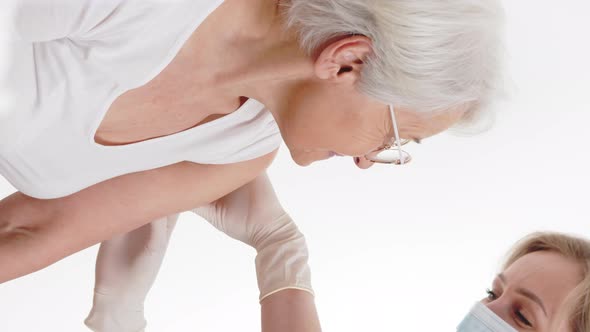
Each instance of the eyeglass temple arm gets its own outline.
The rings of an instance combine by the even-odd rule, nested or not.
[[[398,151],[399,157],[399,159],[402,165],[406,162],[405,161],[402,154],[401,144],[396,117],[395,117],[393,105],[389,105],[389,108],[393,126],[395,139],[395,143]]]

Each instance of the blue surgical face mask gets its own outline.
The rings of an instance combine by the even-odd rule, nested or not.
[[[519,332],[512,327],[498,316],[486,306],[480,302],[477,302],[465,318],[459,325],[456,332]]]

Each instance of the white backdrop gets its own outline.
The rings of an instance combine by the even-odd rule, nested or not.
[[[473,302],[483,297],[507,249],[522,236],[535,230],[556,230],[590,237],[588,190],[590,183],[588,150],[590,113],[590,48],[588,44],[590,2],[583,0],[547,1],[505,1],[509,23],[508,29],[509,71],[515,86],[512,98],[499,106],[499,117],[493,129],[485,134],[466,138],[443,134],[407,148],[414,158],[412,164],[402,168],[375,167],[367,171],[357,170],[350,159],[335,159],[305,168],[296,167],[284,147],[269,172],[282,202],[307,236],[318,308],[325,331],[453,331]],[[146,303],[149,331],[259,331],[259,310],[252,249],[223,235],[193,215],[185,214],[180,219],[159,277]],[[82,322],[91,307],[94,263],[98,245],[59,262],[40,272],[0,285],[0,330],[14,332],[45,331],[87,331]],[[15,189],[0,178],[0,196],[10,195]]]

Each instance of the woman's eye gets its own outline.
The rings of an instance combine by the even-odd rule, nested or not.
[[[487,298],[488,300],[492,301],[497,299],[497,295],[490,289],[488,289],[486,290]]]
[[[514,312],[518,320],[522,323],[528,327],[532,327],[532,325],[528,319],[519,311],[518,310]]]

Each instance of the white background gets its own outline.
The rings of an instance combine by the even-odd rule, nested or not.
[[[335,159],[304,168],[296,167],[284,147],[270,173],[282,202],[307,236],[319,312],[325,331],[453,331],[473,302],[483,297],[507,250],[521,236],[535,230],[555,230],[590,236],[588,212],[588,154],[590,111],[590,21],[588,15],[590,3],[586,0],[545,1],[504,1],[508,14],[509,71],[514,85],[511,99],[499,106],[499,116],[494,128],[485,134],[467,138],[443,134],[407,148],[414,158],[412,164],[402,168],[376,167],[367,171],[357,170],[350,159]],[[259,310],[252,249],[223,235],[195,216],[187,214],[182,216],[176,229],[162,270],[146,304],[149,331],[259,331]],[[98,245],[59,262],[40,272],[0,285],[0,330],[13,332],[34,331],[87,331],[82,322],[91,307],[94,263]],[[15,189],[0,179],[0,196],[10,195]]]

